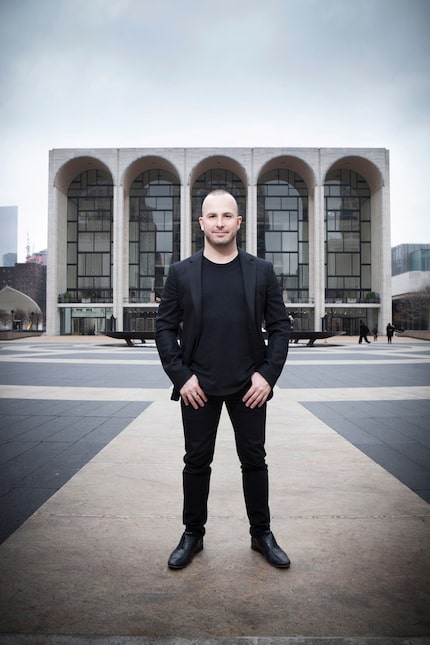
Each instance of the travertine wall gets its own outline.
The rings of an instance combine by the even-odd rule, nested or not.
[[[341,167],[358,172],[367,182],[371,191],[372,245],[372,289],[380,294],[381,302],[373,307],[377,308],[380,328],[391,318],[391,269],[389,175],[389,154],[386,149],[359,148],[159,148],[55,149],[50,152],[48,237],[47,315],[47,334],[54,335],[60,334],[57,296],[66,289],[66,215],[68,186],[77,174],[93,168],[103,169],[111,174],[114,186],[113,229],[114,236],[113,269],[114,314],[121,330],[123,302],[128,291],[128,195],[131,184],[138,175],[145,170],[156,167],[168,170],[176,175],[181,185],[181,258],[191,253],[191,192],[195,179],[208,169],[221,168],[231,170],[240,177],[247,190],[247,231],[246,246],[248,251],[255,254],[257,245],[257,183],[262,174],[275,167],[290,169],[300,175],[307,185],[309,197],[310,294],[313,300],[315,327],[319,329],[325,312],[324,289],[324,184],[328,170]]]

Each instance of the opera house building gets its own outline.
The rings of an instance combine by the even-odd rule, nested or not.
[[[238,240],[240,247],[273,263],[287,309],[297,330],[325,330],[357,335],[360,320],[365,320],[371,330],[376,324],[381,331],[391,319],[391,275],[389,153],[385,148],[114,148],[110,149],[55,149],[50,152],[47,297],[47,335],[96,334],[111,330],[151,331],[170,264],[186,257],[202,247],[202,235],[198,222],[203,198],[213,188],[225,188],[236,197],[243,220]]]

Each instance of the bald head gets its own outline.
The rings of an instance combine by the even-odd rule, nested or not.
[[[215,202],[216,204],[221,198],[224,204],[228,204],[230,209],[232,213],[236,216],[238,215],[238,207],[237,202],[233,195],[227,191],[223,189],[217,189],[212,191],[207,195],[203,201],[202,206],[202,215],[209,211]]]
[[[226,262],[235,257],[238,253],[236,241],[236,237],[242,221],[242,217],[238,215],[238,207],[235,198],[228,192],[224,190],[215,190],[208,194],[204,200],[202,206],[202,214],[199,218],[199,222],[204,235],[204,253],[207,258],[215,262]]]

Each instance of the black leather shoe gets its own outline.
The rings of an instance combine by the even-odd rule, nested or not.
[[[199,552],[203,549],[203,538],[192,534],[193,533],[184,532],[178,545],[174,551],[172,552],[168,561],[168,567],[172,569],[181,569],[187,566],[192,560],[195,554]]]
[[[287,555],[279,546],[276,541],[272,532],[268,531],[260,536],[251,538],[251,548],[263,554],[271,565],[281,568],[288,568],[290,565],[290,561]]]

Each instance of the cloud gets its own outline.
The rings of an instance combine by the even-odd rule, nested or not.
[[[0,6],[0,113],[2,154],[0,160],[0,203],[19,205],[21,257],[28,229],[36,247],[46,245],[47,176],[48,150],[55,147],[226,146],[308,146],[383,147],[390,148],[392,173],[392,226],[394,244],[413,238],[430,241],[429,197],[422,192],[423,181],[430,171],[427,156],[429,134],[430,4],[427,0],[300,0],[219,0],[215,3],[202,0],[91,0],[19,0],[3,0]]]

